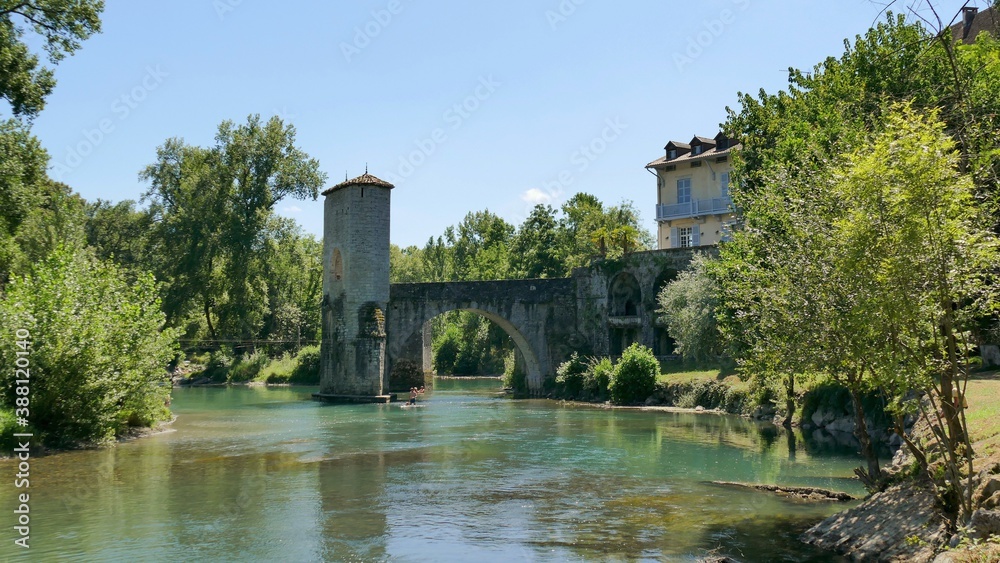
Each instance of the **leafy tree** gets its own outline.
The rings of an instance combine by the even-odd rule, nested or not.
[[[15,115],[33,118],[44,108],[45,99],[54,88],[55,80],[52,69],[42,66],[38,55],[31,51],[31,45],[41,44],[50,62],[56,64],[67,55],[71,55],[80,47],[80,43],[101,30],[100,15],[104,8],[104,2],[100,0],[0,0],[0,96],[9,102]],[[24,37],[29,28],[37,37]]]
[[[651,395],[655,389],[656,379],[660,371],[658,362],[650,349],[634,342],[623,353],[611,374],[608,387],[611,401],[616,404],[632,404],[643,401]]]
[[[565,272],[560,257],[558,225],[553,207],[546,205],[536,205],[528,217],[520,226],[510,245],[511,273],[518,278],[542,278],[561,277]]]
[[[67,185],[46,179],[36,187],[40,201],[30,212],[21,225],[15,237],[21,252],[21,263],[15,267],[15,272],[28,272],[35,264],[44,260],[52,250],[61,245],[73,248],[84,248],[85,242],[86,202]]]
[[[85,231],[87,244],[93,248],[96,255],[103,260],[113,260],[123,269],[133,271],[153,271],[156,264],[149,255],[149,248],[152,243],[151,232],[154,226],[152,214],[146,210],[138,209],[134,200],[125,200],[115,204],[99,199],[87,205]]]
[[[9,337],[0,340],[4,406],[17,407],[14,381],[17,377],[14,364],[16,347],[13,331],[25,328],[31,335],[31,392],[28,417],[34,427],[42,433],[44,442],[59,445],[105,441],[122,434],[131,426],[146,426],[170,416],[165,404],[171,393],[165,367],[174,355],[176,332],[163,328],[164,319],[151,277],[147,275],[130,282],[116,266],[97,260],[90,252],[59,247],[30,273],[11,282],[0,306],[0,324]]]
[[[210,335],[214,339],[219,331],[231,338],[251,339],[262,332],[268,315],[267,232],[275,205],[285,197],[316,198],[325,177],[316,161],[295,146],[295,128],[274,117],[265,123],[256,115],[251,115],[243,126],[226,120],[219,127],[215,146],[207,149],[185,145],[180,139],[171,139],[157,149],[157,161],[144,169],[139,177],[152,185],[147,193],[157,223],[156,246],[165,258],[161,265],[162,278],[168,280],[165,309],[172,320],[182,318],[198,304]]]
[[[14,237],[23,222],[42,201],[39,188],[46,179],[45,169],[47,165],[48,157],[37,138],[31,135],[27,127],[14,120],[0,121],[0,288],[7,282],[20,251]]]
[[[508,249],[515,230],[513,226],[497,215],[486,210],[481,212],[469,213],[457,227],[449,241],[453,247],[455,274],[458,280],[494,280],[508,278],[510,263]]]
[[[396,245],[390,244],[390,282],[395,283],[416,282],[425,281],[423,250],[418,247],[410,246],[402,249]]]
[[[689,267],[663,288],[657,297],[660,308],[658,312],[662,315],[669,335],[675,342],[676,349],[685,359],[700,362],[713,360],[719,357],[723,351],[716,316],[716,309],[719,297],[719,288],[714,279],[706,271],[710,259],[700,252],[694,258]]]

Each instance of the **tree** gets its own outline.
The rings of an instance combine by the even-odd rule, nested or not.
[[[42,202],[39,187],[46,179],[45,171],[49,157],[36,137],[31,135],[27,127],[14,120],[0,121],[0,289],[6,283],[12,271],[14,262],[20,254],[20,250],[14,238],[21,225],[31,212]]]
[[[187,146],[179,139],[171,139],[157,149],[157,161],[140,172],[140,178],[152,184],[147,194],[157,225],[156,246],[167,259],[162,264],[163,279],[168,280],[165,308],[172,321],[182,317],[198,302],[209,334],[214,339],[219,331],[231,338],[252,339],[263,329],[268,313],[266,247],[268,227],[275,205],[286,197],[315,198],[326,177],[319,169],[319,164],[295,145],[295,129],[274,116],[264,124],[258,115],[252,115],[240,127],[228,120],[219,126],[215,147],[207,148]]]
[[[0,340],[4,406],[18,407],[15,379],[21,378],[15,370],[16,351],[20,349],[13,336],[18,328],[30,333],[31,362],[30,369],[31,389],[28,418],[47,444],[72,445],[82,442],[102,442],[123,434],[130,426],[147,426],[170,416],[165,405],[171,391],[165,368],[174,355],[176,332],[165,328],[152,277],[147,275],[130,282],[114,265],[99,261],[88,251],[58,247],[31,273],[12,281],[0,305],[0,324],[10,336]]]
[[[458,280],[466,281],[475,280],[494,280],[508,277],[510,265],[508,250],[515,228],[500,217],[486,210],[480,212],[468,213],[455,231],[452,239],[455,273]]]
[[[551,206],[538,204],[532,211],[519,228],[510,245],[511,273],[517,278],[541,278],[560,277],[565,273],[563,265],[560,260],[558,244],[559,240],[558,224],[555,215],[555,211]]]
[[[100,15],[104,8],[103,0],[0,0],[0,96],[8,101],[15,115],[33,118],[41,111],[55,84],[54,72],[41,64],[38,55],[31,52],[29,45],[41,44],[50,62],[57,65],[66,55],[71,55],[80,47],[80,43],[101,30]],[[30,28],[37,37],[26,40],[25,31]]]
[[[85,231],[87,245],[93,248],[97,256],[103,260],[112,260],[125,271],[153,271],[156,263],[149,255],[149,247],[151,243],[151,232],[154,226],[152,214],[146,210],[137,209],[135,201],[127,200],[115,203],[99,199],[87,205]]]
[[[687,360],[702,362],[717,359],[723,352],[716,316],[716,310],[719,297],[719,288],[714,279],[707,274],[707,269],[710,259],[703,254],[697,253],[688,268],[662,289],[657,298],[660,309],[658,310],[666,324],[668,333],[675,342],[676,350]]]

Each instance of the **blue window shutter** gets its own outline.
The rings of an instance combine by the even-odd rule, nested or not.
[[[692,233],[692,246],[700,246],[700,226],[696,224],[693,226]]]
[[[675,227],[670,229],[670,248],[677,248],[679,245],[679,241],[678,228]]]

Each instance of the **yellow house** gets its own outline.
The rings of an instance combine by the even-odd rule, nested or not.
[[[731,168],[731,152],[740,145],[720,133],[713,138],[695,136],[689,143],[671,141],[665,146],[666,155],[645,166],[657,177],[658,196],[656,210],[658,249],[716,245],[727,236],[729,227],[734,220],[729,193],[729,180]]]

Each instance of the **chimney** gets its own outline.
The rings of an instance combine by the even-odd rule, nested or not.
[[[967,38],[975,18],[978,12],[978,7],[969,7],[967,6],[962,8],[963,16],[963,32],[962,36],[963,40]]]

